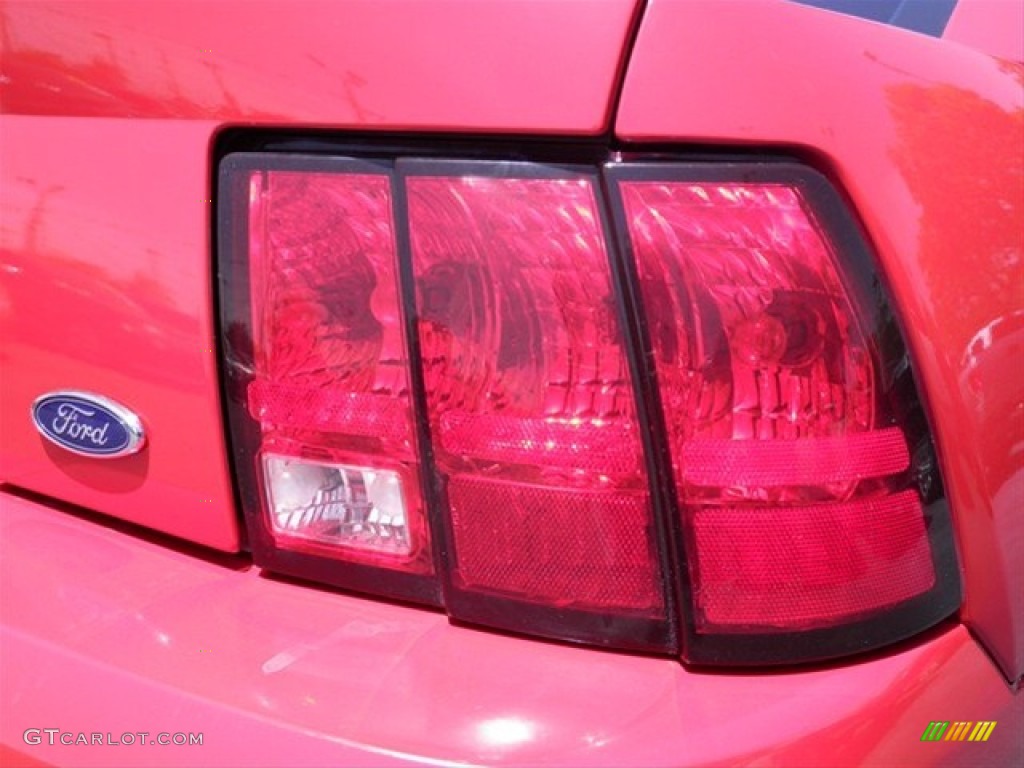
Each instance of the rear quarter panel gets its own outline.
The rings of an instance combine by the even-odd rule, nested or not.
[[[845,189],[877,251],[927,397],[957,530],[965,588],[964,621],[981,637],[1011,680],[1024,672],[1024,472],[1024,209],[1024,67],[956,44],[791,3],[650,0],[628,69],[615,131],[625,141],[715,145],[766,144],[805,156],[832,176]]]

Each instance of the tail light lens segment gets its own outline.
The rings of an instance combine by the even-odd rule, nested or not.
[[[645,647],[658,635],[655,624],[667,625],[663,586],[628,359],[614,292],[598,192],[598,173],[525,164],[453,163],[408,160],[397,163],[405,185],[426,401],[437,467],[445,490],[444,516],[450,531],[449,603],[456,615],[526,631],[535,623],[560,628],[557,634]]]
[[[393,596],[438,603],[433,556],[419,475],[420,467],[409,385],[410,375],[398,267],[390,171],[372,163],[344,160],[316,164],[315,169],[247,165],[230,177],[241,239],[231,285],[248,287],[227,328],[229,359],[247,421],[242,441],[255,480],[248,527],[255,555],[273,569],[307,576],[303,563],[314,564],[313,577]]]
[[[572,165],[492,159],[446,159],[406,150],[362,147],[339,157],[236,153],[221,161],[220,292],[227,401],[240,493],[256,562],[272,570],[363,592],[441,606],[456,620],[573,641],[676,654],[695,663],[784,663],[840,655],[892,642],[940,621],[959,605],[959,579],[936,462],[905,348],[865,242],[842,199],[820,174],[788,162],[683,163],[621,159]]]

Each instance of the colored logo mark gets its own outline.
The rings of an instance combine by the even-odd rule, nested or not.
[[[991,735],[997,723],[993,721],[964,722],[932,721],[925,730],[920,741],[987,741]]]
[[[54,444],[79,455],[100,458],[113,458],[130,455],[141,450],[145,442],[145,434],[139,417],[123,406],[102,396],[75,390],[66,390],[46,394],[36,399],[32,406],[31,413],[34,424],[42,436]]]

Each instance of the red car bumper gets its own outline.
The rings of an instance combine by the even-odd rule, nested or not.
[[[1020,755],[1024,713],[999,672],[963,627],[949,625],[914,644],[845,665],[810,670],[703,674],[666,659],[644,658],[515,638],[450,625],[443,614],[330,593],[265,577],[244,560],[150,539],[7,493],[0,496],[3,600],[0,604],[0,671],[6,692],[0,727],[1,757],[66,765],[379,765],[404,763],[554,765],[1009,765]],[[929,721],[996,721],[988,742],[920,741]]]

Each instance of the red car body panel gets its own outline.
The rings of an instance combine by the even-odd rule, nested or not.
[[[0,410],[4,438],[0,444],[0,476],[5,481],[221,549],[236,550],[240,541],[219,407],[211,279],[207,155],[213,122],[60,118],[4,115],[0,199],[3,212],[0,299],[0,334],[4,339]],[[52,445],[33,429],[29,414],[32,401],[42,393],[69,388],[104,393],[137,412],[154,438],[143,452],[113,463],[77,456]]]
[[[579,0],[490,0],[482,10],[474,0],[435,0],[429,3],[346,0],[343,8],[326,0],[251,3],[239,0],[202,5],[186,0],[142,4],[124,0],[117,2],[6,3],[3,10],[5,62],[4,112],[20,114],[160,118],[376,129],[598,134],[608,126],[614,88],[636,4],[633,0],[588,0],[584,14]]]
[[[0,6],[0,430],[0,680],[0,759],[77,764],[326,765],[442,764],[631,765],[1010,765],[1023,755],[1024,707],[1006,682],[1024,669],[1024,582],[1018,552],[1024,542],[1021,397],[1021,167],[1021,110],[1020,69],[960,45],[788,3],[649,2],[626,68],[637,3],[615,0],[288,3],[5,3]],[[219,130],[246,125],[355,130],[594,136],[608,132],[636,146],[754,147],[802,156],[832,176],[848,194],[879,254],[927,395],[957,527],[966,598],[961,619],[872,657],[796,670],[714,673],[688,669],[674,661],[576,648],[449,625],[445,615],[266,578],[241,555],[216,553],[14,491],[26,489],[231,553],[241,546],[220,408],[212,292],[212,150]],[[28,407],[39,393],[66,387],[90,389],[123,402],[141,415],[153,439],[145,452],[114,467],[49,448],[32,427]],[[26,728],[59,728],[65,732],[203,731],[204,747],[27,745]],[[934,719],[999,721],[985,744],[919,741]]]
[[[5,217],[0,239],[8,276],[0,299],[0,333],[8,340],[0,412],[6,431],[0,447],[0,480],[231,552],[240,543],[221,417],[212,309],[209,159],[215,132],[230,121],[405,129],[596,133],[605,130],[634,4],[623,0],[603,0],[588,6],[587,23],[580,23],[576,3],[515,3],[516,14],[498,2],[470,16],[467,1],[401,5],[403,25],[396,25],[395,7],[377,2],[346,3],[343,15],[331,3],[231,3],[201,9],[194,3],[37,3],[2,5],[3,76],[0,87],[4,115],[0,202]],[[145,452],[111,467],[55,449],[36,433],[26,415],[35,396],[64,387],[104,393],[139,413],[150,432],[161,435]],[[486,59],[486,67],[465,67],[463,57]],[[237,34],[239,17],[246,18],[246,34]]]
[[[546,643],[453,626],[440,614],[264,578],[242,558],[212,557],[99,527],[93,523],[7,495],[2,508],[4,611],[0,675],[17,699],[0,724],[0,740],[42,760],[64,765],[286,765],[497,764],[550,766],[771,765],[799,766],[928,765],[1011,766],[1024,720],[1018,699],[963,627],[949,626],[922,643],[866,660],[799,671],[719,674],[687,670],[677,662]],[[114,742],[126,731],[205,733],[203,746],[24,746],[25,728],[60,728],[63,733],[111,733]],[[948,711],[951,718],[999,722],[986,744],[919,741],[925,726]]]
[[[652,0],[646,10],[625,82],[615,133],[628,141],[725,145],[766,144],[803,154],[830,171],[849,195],[877,251],[920,374],[929,405],[958,536],[965,592],[963,620],[983,639],[1011,679],[1024,675],[1024,480],[1024,396],[1020,377],[1024,332],[1024,68],[939,40],[789,3]],[[673,79],[672,99],[658,87],[676,73],[690,73]]]
[[[1024,3],[1001,0],[959,0],[943,33],[943,39],[956,41],[997,57],[1019,62],[1024,61]]]

